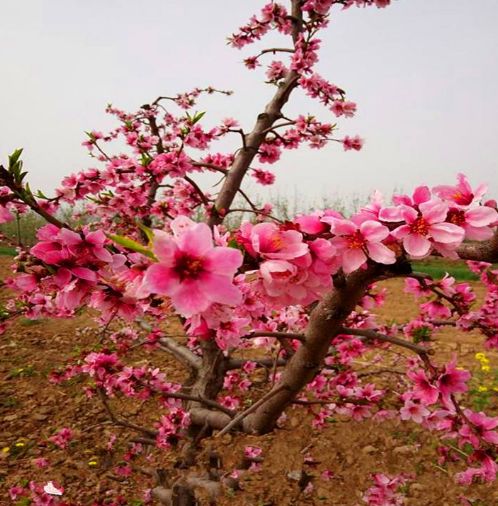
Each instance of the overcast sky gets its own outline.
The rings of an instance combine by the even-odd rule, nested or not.
[[[198,108],[207,111],[206,121],[213,123],[224,117],[237,117],[248,130],[274,89],[263,83],[263,71],[247,71],[240,62],[257,51],[251,46],[240,51],[227,47],[225,38],[265,3],[256,0],[5,0],[0,3],[0,157],[3,163],[14,148],[23,147],[32,187],[52,191],[64,175],[95,165],[81,146],[84,130],[104,130],[114,125],[104,111],[107,102],[131,111],[156,97],[207,85],[235,90],[234,97],[205,99]],[[366,195],[376,187],[389,194],[395,188],[411,189],[417,183],[439,184],[452,181],[459,170],[469,174],[473,182],[488,181],[492,196],[498,196],[498,0],[400,0],[382,11],[375,8],[336,11],[326,32],[322,34],[323,46],[318,71],[345,90],[349,99],[358,103],[358,115],[352,119],[339,119],[340,135],[357,134],[367,140],[362,152],[345,152],[336,143],[320,151],[303,150],[286,154],[278,165],[276,192],[306,197]],[[328,112],[299,93],[286,113],[319,113],[323,120],[332,119]]]

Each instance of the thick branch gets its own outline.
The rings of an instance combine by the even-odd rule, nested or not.
[[[196,355],[187,348],[181,345],[174,340],[168,337],[166,337],[159,339],[160,348],[168,352],[173,355],[183,363],[186,365],[195,369],[199,369],[201,366],[201,358]]]
[[[464,260],[483,261],[493,263],[498,262],[498,227],[495,231],[494,237],[487,241],[476,243],[462,244],[457,250],[459,257]]]

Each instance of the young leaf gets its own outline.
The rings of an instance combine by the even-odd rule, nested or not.
[[[128,249],[142,254],[154,260],[157,260],[153,252],[148,249],[143,245],[132,239],[124,236],[112,234],[108,234],[109,239],[122,246]]]

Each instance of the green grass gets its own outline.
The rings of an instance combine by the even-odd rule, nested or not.
[[[430,260],[413,262],[412,266],[414,271],[426,273],[427,274],[434,278],[442,278],[447,273],[458,281],[462,281],[477,280],[478,278],[475,274],[470,271],[464,262],[460,261],[451,261],[443,259],[432,259]]]
[[[12,247],[8,246],[0,245],[0,255],[13,256],[17,255],[16,254],[16,249]]]

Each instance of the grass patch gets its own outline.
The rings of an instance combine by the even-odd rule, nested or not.
[[[413,262],[412,266],[414,271],[426,273],[427,274],[434,278],[442,278],[447,273],[458,281],[465,281],[478,280],[478,276],[471,272],[463,261],[453,261],[445,259],[431,259],[429,260]]]
[[[15,248],[8,246],[0,245],[0,255],[11,256],[16,256],[17,253]]]

